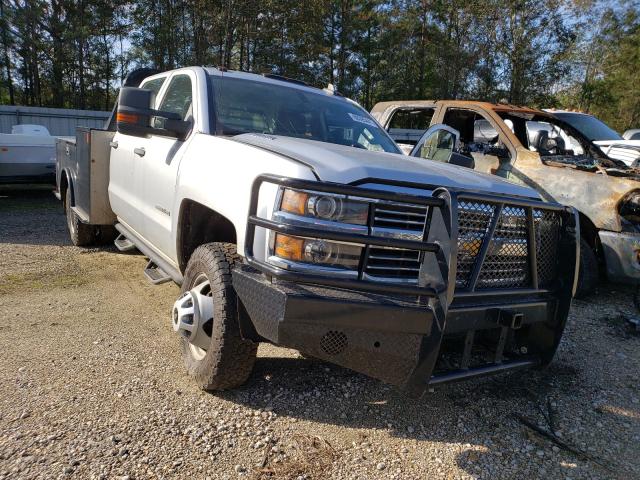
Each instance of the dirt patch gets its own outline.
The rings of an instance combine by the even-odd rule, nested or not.
[[[310,480],[318,480],[326,478],[326,473],[331,467],[337,456],[335,449],[329,444],[327,440],[319,437],[298,434],[293,436],[286,449],[287,456],[281,455],[282,451],[278,448],[272,449],[268,444],[262,466],[256,470],[252,478],[256,480],[278,479],[285,480],[296,480],[301,477]]]

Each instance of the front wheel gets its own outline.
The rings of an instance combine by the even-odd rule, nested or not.
[[[257,344],[243,339],[240,333],[237,310],[237,298],[232,283],[231,270],[240,257],[237,255],[235,245],[224,243],[210,243],[198,247],[190,257],[185,273],[180,298],[175,302],[172,314],[173,329],[181,335],[183,355],[188,373],[203,390],[223,390],[238,387],[247,380],[253,368],[257,350]]]
[[[578,281],[577,291],[575,296],[578,298],[585,298],[594,292],[598,282],[599,273],[598,262],[595,252],[584,239],[581,239],[580,250],[580,261]]]

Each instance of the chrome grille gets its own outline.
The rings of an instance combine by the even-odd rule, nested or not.
[[[367,259],[367,263],[364,271],[366,275],[385,278],[402,279],[417,282],[419,270],[419,252],[410,250],[371,247]]]
[[[383,204],[375,206],[373,215],[374,221],[374,226],[379,228],[400,229],[406,231],[422,233],[424,228],[426,212],[426,207],[415,206],[395,204]]]
[[[494,234],[487,248],[487,254],[478,275],[476,290],[492,289],[529,288],[532,282],[529,253],[529,236],[527,211],[524,207],[504,205],[498,218]],[[468,290],[477,258],[494,216],[498,210],[497,204],[460,199],[458,213],[458,224],[456,290]],[[558,243],[560,236],[560,213],[553,211],[533,208],[534,231],[536,235],[537,273],[540,287],[548,287],[557,274]],[[418,251],[370,247],[364,266],[364,274],[371,279],[393,279],[416,283],[420,266]],[[393,204],[380,204],[375,207],[372,228],[381,232],[421,239],[427,212],[426,208]]]

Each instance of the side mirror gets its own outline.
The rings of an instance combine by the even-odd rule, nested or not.
[[[157,111],[151,108],[154,102],[155,94],[150,90],[131,87],[122,87],[119,96],[116,115],[117,131],[124,134],[142,137],[153,134],[177,138],[183,140],[191,129],[191,122],[184,121],[177,113]],[[160,119],[161,128],[151,126],[153,117]]]
[[[457,152],[452,152],[448,163],[459,166],[467,168],[474,169],[475,167],[475,162],[473,157],[465,155],[461,153]]]

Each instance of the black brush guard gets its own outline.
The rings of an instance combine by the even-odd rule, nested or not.
[[[245,337],[268,340],[276,344],[296,349],[402,387],[413,396],[420,396],[429,385],[493,374],[504,371],[547,364],[552,359],[563,332],[575,284],[579,254],[579,233],[574,210],[569,208],[532,200],[507,198],[492,195],[435,189],[432,196],[401,194],[326,182],[316,182],[262,174],[254,181],[245,244],[245,264],[233,270],[233,282],[239,298],[241,331]],[[526,208],[530,229],[529,254],[531,284],[529,288],[468,290],[456,293],[456,266],[458,239],[458,196],[466,200],[493,202],[500,210],[504,204]],[[264,183],[300,190],[346,195],[383,202],[429,207],[421,241],[332,231],[277,222],[257,216],[259,190]],[[292,236],[316,238],[365,245],[365,257],[370,247],[386,247],[419,251],[420,267],[417,284],[363,279],[362,264],[358,278],[349,279],[292,271],[256,259],[253,250],[256,227]],[[562,223],[558,258],[562,259],[555,284],[549,288],[540,288],[537,281],[536,238],[532,221],[532,209],[557,211],[561,215]],[[500,333],[492,363],[477,366],[471,365],[470,359],[476,330],[496,328]],[[464,336],[464,348],[457,368],[434,374],[443,340],[447,335]],[[506,359],[504,352],[507,336],[523,327],[534,330],[535,339],[529,343],[528,354]],[[493,222],[482,244],[473,275],[476,281],[496,226]]]

